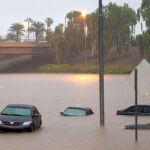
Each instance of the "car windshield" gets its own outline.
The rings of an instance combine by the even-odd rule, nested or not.
[[[79,109],[67,108],[64,112],[63,114],[65,115],[72,116],[85,116],[86,114],[85,110],[81,109]]]
[[[2,114],[5,115],[9,115],[22,116],[30,116],[31,114],[31,109],[27,108],[15,107],[7,107],[3,110]]]

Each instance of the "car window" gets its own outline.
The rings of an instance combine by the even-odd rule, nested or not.
[[[135,106],[131,106],[128,110],[130,112],[135,112]],[[142,113],[143,111],[143,107],[142,106],[138,106],[138,112]]]
[[[28,116],[32,115],[31,114],[31,109],[27,108],[13,107],[7,107],[3,110],[2,114],[15,115]]]
[[[34,107],[36,113],[39,113],[36,107]]]
[[[138,106],[138,112],[143,113],[143,107],[142,106]]]
[[[86,111],[82,109],[77,109],[69,108],[64,111],[64,115],[77,116],[85,116],[86,115]]]
[[[129,112],[135,112],[135,108],[136,107],[132,106],[129,108]]]
[[[143,109],[143,113],[150,113],[150,107],[144,106]]]

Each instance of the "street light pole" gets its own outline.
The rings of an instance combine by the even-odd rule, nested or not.
[[[81,14],[84,20],[83,19],[84,31],[84,65],[87,65],[87,39],[86,38],[87,34],[87,30],[86,19],[86,15],[87,15],[85,11],[82,11]]]
[[[105,122],[104,113],[104,63],[103,56],[104,58],[103,54],[104,56],[103,51],[103,21],[102,6],[102,0],[99,0],[99,68],[100,66],[99,71],[99,80],[100,96],[100,125],[103,126],[104,126]]]
[[[84,34],[85,38],[84,44],[86,45],[84,45],[85,49],[85,65],[87,65],[87,55],[86,57],[87,53],[86,55],[87,48],[86,44],[87,45],[86,37],[87,35],[87,30],[86,21],[85,19],[84,32],[85,36]]]

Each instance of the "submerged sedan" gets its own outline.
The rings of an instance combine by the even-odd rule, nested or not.
[[[133,106],[135,105],[131,106],[125,109],[119,110],[117,111],[116,115],[135,115],[135,106]],[[143,115],[147,116],[148,115],[149,117],[150,113],[150,105],[138,105],[138,115]]]
[[[3,111],[1,112],[0,117],[0,129],[6,129],[23,130],[27,130],[31,132],[33,132],[35,128],[39,128],[41,126],[42,122],[41,115],[38,111],[36,107],[32,105],[20,104],[9,104],[11,105],[7,105]]]
[[[66,109],[64,112],[60,112],[61,115],[66,116],[85,116],[93,114],[93,110],[92,112],[91,108],[87,107],[76,107],[72,106],[67,108]]]

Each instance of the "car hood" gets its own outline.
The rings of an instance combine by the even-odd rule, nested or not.
[[[0,115],[0,119],[1,121],[5,121],[12,122],[10,121],[15,122],[23,122],[32,120],[31,117],[17,116],[4,115]]]

